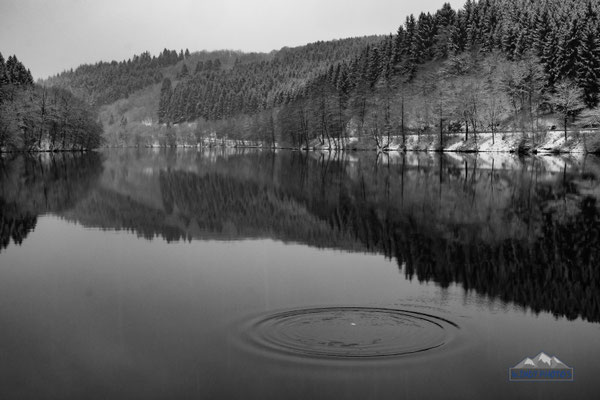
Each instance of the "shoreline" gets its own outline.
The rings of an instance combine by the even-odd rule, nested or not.
[[[155,149],[178,148],[228,148],[274,150],[342,152],[371,151],[388,153],[401,152],[466,153],[512,153],[528,155],[545,154],[600,154],[600,132],[591,130],[568,132],[566,141],[562,131],[552,131],[537,133],[483,133],[471,134],[467,140],[464,133],[444,134],[441,146],[439,134],[424,133],[419,135],[415,134],[406,135],[405,144],[401,136],[390,136],[389,144],[386,137],[352,137],[337,139],[331,138],[322,142],[318,139],[311,141],[308,146],[272,145],[267,142],[244,140],[220,139],[205,140],[197,144],[179,143],[172,145],[157,143],[134,146],[105,146],[94,149],[50,149],[46,148],[23,150],[12,150],[0,149],[0,154],[69,153],[83,153],[102,149],[121,148],[142,148]]]
[[[318,139],[311,140],[308,145],[294,146],[286,144],[273,146],[268,142],[245,140],[219,139],[206,139],[198,144],[177,143],[174,147],[161,143],[155,143],[151,145],[138,146],[138,148],[230,148],[276,150],[341,152],[370,151],[389,153],[398,152],[472,153],[499,153],[536,154],[600,154],[600,132],[589,130],[583,131],[569,131],[565,141],[563,131],[554,131],[530,133],[514,132],[470,134],[468,141],[464,139],[465,133],[443,134],[443,146],[440,146],[439,134],[414,134],[406,135],[406,144],[399,135],[391,136],[388,144],[387,137],[352,137],[337,139],[331,138],[322,142]],[[112,146],[109,148],[136,148],[136,146]]]

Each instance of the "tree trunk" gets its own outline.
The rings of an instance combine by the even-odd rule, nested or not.
[[[401,132],[403,140],[403,146],[406,151],[406,139],[404,121],[405,116],[404,109],[404,93],[402,94],[401,111]]]
[[[443,151],[444,146],[443,141],[443,120],[444,119],[440,118],[440,151]]]
[[[270,117],[270,121],[271,135],[272,148],[275,148],[276,143],[275,140],[275,128],[274,123],[273,116],[271,113]]]

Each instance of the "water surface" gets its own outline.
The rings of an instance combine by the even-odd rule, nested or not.
[[[519,157],[515,155],[466,155],[401,154],[202,151],[193,150],[161,151],[129,149],[95,153],[5,157],[0,162],[0,392],[2,398],[275,398],[353,398],[357,399],[438,398],[595,398],[600,388],[600,272],[599,159],[594,157]],[[575,382],[509,383],[508,368],[544,350],[574,368]]]

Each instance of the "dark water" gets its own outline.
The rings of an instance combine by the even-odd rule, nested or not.
[[[77,155],[0,157],[0,399],[114,399],[188,398],[279,399],[350,398],[354,399],[509,398],[548,399],[595,398],[600,390],[600,160],[595,157],[538,157],[413,154],[388,156],[371,153],[328,154],[289,152],[223,152],[126,150]],[[574,382],[508,382],[508,368],[543,351],[574,368]]]

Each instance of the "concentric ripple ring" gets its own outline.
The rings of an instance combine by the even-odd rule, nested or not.
[[[329,307],[291,310],[260,317],[251,321],[245,328],[246,338],[255,346],[268,350],[310,357],[345,358],[372,358],[398,356],[431,350],[444,345],[450,339],[452,331],[459,327],[451,321],[431,315],[412,311],[381,308],[353,307]]]

